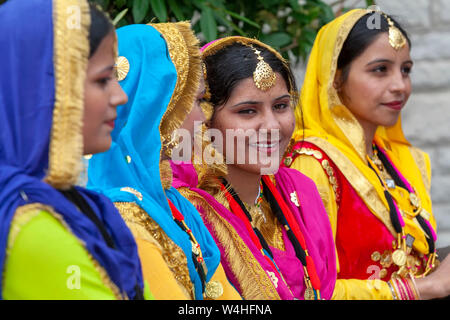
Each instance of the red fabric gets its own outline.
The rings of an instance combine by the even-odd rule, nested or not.
[[[379,279],[379,273],[382,268],[379,261],[373,261],[371,256],[374,251],[378,251],[382,255],[387,249],[391,254],[393,250],[392,243],[395,240],[385,225],[375,216],[370,211],[352,186],[325,152],[315,145],[307,142],[299,142],[292,150],[300,149],[300,147],[313,149],[321,152],[324,159],[328,160],[333,169],[338,186],[338,203],[337,224],[335,242],[339,259],[340,271],[337,279]],[[387,269],[387,275],[380,280],[389,280],[392,274],[396,269],[393,264]],[[295,159],[297,153],[292,153],[287,155]]]

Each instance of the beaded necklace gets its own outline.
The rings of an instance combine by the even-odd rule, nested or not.
[[[187,233],[190,239],[192,247],[192,259],[194,263],[196,270],[198,273],[201,281],[202,287],[202,292],[205,292],[206,276],[207,272],[207,268],[203,258],[202,253],[200,246],[192,232],[191,229],[189,229],[184,220],[184,216],[182,214],[169,199],[167,199],[172,212],[173,218],[174,220],[181,229]]]
[[[321,299],[320,292],[320,281],[318,277],[314,263],[306,248],[306,243],[302,233],[291,211],[271,181],[269,176],[262,176],[261,185],[262,194],[270,204],[272,210],[280,223],[286,230],[288,237],[292,244],[297,257],[303,265],[304,273],[304,280],[306,287],[304,297],[307,300]],[[275,262],[274,257],[270,248],[259,230],[252,225],[252,218],[245,206],[236,193],[224,178],[223,183],[220,188],[224,191],[232,212],[237,215],[244,224],[253,242],[276,272],[285,283],[288,288],[290,289]]]

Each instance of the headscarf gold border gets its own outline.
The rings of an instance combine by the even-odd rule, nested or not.
[[[169,53],[177,72],[177,79],[175,88],[167,108],[163,116],[159,127],[162,138],[173,133],[172,132],[180,128],[186,118],[192,110],[196,98],[196,94],[199,87],[200,79],[202,74],[200,49],[198,45],[199,42],[192,30],[189,22],[185,21],[186,22],[167,23],[149,24],[161,33],[167,44]]]
[[[88,3],[84,0],[53,0],[54,42],[55,101],[49,151],[49,167],[45,181],[57,189],[66,189],[75,184],[82,168],[83,139],[82,134],[84,106],[84,89],[89,53],[89,37],[90,17]],[[69,28],[68,20],[74,19],[72,8],[78,8],[80,13],[79,22],[79,27]]]

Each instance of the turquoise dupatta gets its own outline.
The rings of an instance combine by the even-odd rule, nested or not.
[[[129,98],[128,103],[117,108],[118,115],[112,135],[113,141],[111,149],[105,153],[94,155],[89,162],[88,175],[88,187],[105,195],[115,202],[134,202],[144,210],[185,253],[189,270],[189,274],[195,290],[195,299],[203,299],[202,284],[192,260],[192,246],[188,236],[174,221],[166,198],[169,198],[184,216],[186,223],[193,233],[200,245],[207,270],[207,282],[211,279],[220,262],[220,253],[212,237],[204,225],[198,212],[193,205],[180,195],[178,191],[172,187],[164,191],[160,176],[161,132],[161,121],[170,121],[170,114],[166,114],[168,109],[173,105],[174,93],[178,83],[193,75],[185,74],[188,70],[180,68],[177,74],[176,64],[172,61],[183,56],[169,42],[175,40],[179,49],[181,34],[164,34],[151,25],[130,25],[117,30],[118,37],[119,55],[127,59],[130,67],[126,76],[120,83]],[[187,115],[193,106],[183,106],[175,104],[175,108],[184,108],[183,114]],[[189,28],[188,23],[177,23],[172,25]],[[122,188],[131,188],[139,192],[130,193]]]

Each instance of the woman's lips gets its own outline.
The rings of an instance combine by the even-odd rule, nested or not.
[[[108,121],[105,123],[112,128],[113,130],[115,125],[114,122],[115,124],[115,119]]]
[[[266,142],[250,143],[250,146],[257,149],[259,152],[263,152],[269,154],[270,154],[278,150],[279,150],[280,142],[281,141],[276,141],[274,142]]]
[[[403,107],[403,101],[399,101],[401,100],[397,101],[393,101],[386,103],[384,103],[382,104],[388,107],[395,110],[401,110]]]

